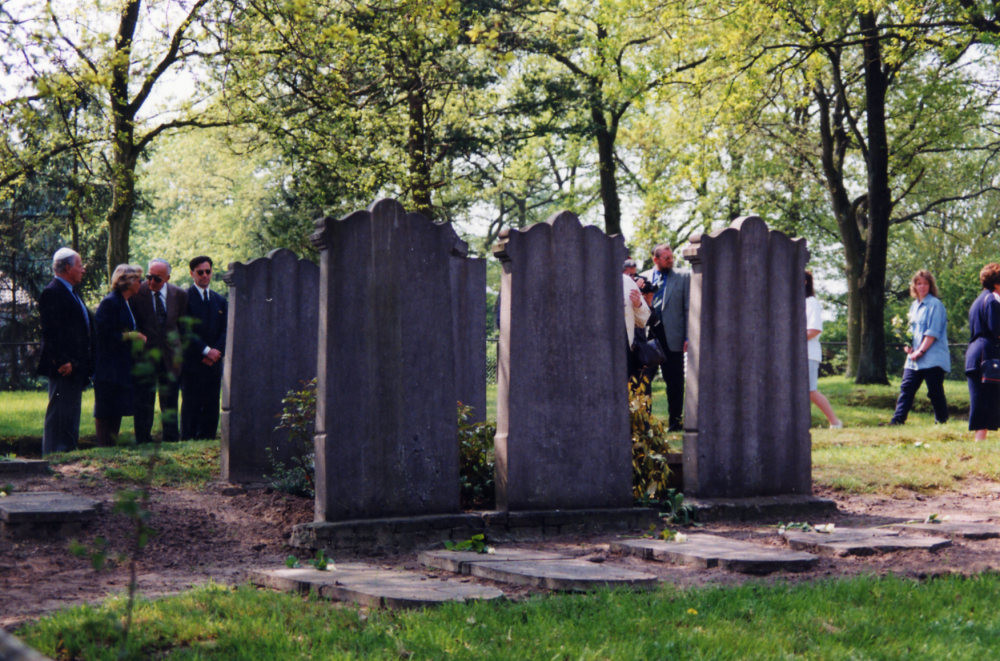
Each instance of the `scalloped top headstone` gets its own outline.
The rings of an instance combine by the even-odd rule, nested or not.
[[[456,354],[455,299],[462,296],[463,270],[453,260],[466,260],[467,247],[450,224],[434,223],[419,213],[409,213],[395,200],[385,199],[342,219],[322,218],[311,240],[321,251],[320,306],[316,440],[316,516],[318,521],[331,521],[458,512],[459,489],[456,403],[460,398],[455,376]],[[485,293],[479,310],[465,312],[485,318]],[[484,335],[473,343],[485,345],[485,323],[481,325]]]
[[[501,296],[498,372],[497,433],[495,441],[497,509],[505,510],[539,510],[631,507],[632,476],[627,389],[627,342],[622,311],[622,265],[626,253],[622,236],[609,236],[594,226],[583,226],[573,213],[563,212],[525,230],[505,230],[493,252],[503,265]]]
[[[223,279],[230,287],[228,321],[229,350],[225,353],[223,374],[221,464],[222,479],[232,482],[260,482],[271,469],[271,457],[287,464],[293,451],[286,431],[274,431],[283,408],[282,401],[289,390],[299,390],[316,375],[319,268],[313,261],[298,258],[291,250],[279,249],[246,263],[232,262]]]
[[[691,238],[692,246],[684,251],[684,258],[692,264],[687,366],[684,455],[684,491],[699,497],[745,497],[787,494],[811,495],[811,461],[810,412],[805,317],[804,271],[808,257],[806,242],[770,229],[757,216],[739,218],[728,228]]]

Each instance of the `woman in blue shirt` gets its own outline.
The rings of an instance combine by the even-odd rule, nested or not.
[[[947,320],[944,307],[938,297],[938,290],[933,276],[928,270],[918,270],[910,280],[910,295],[915,299],[909,310],[909,328],[913,337],[913,344],[904,348],[907,355],[897,406],[890,425],[902,425],[906,419],[920,385],[926,380],[928,393],[937,423],[945,423],[949,417],[943,385],[944,377],[951,367],[946,328]]]
[[[980,280],[984,290],[970,308],[970,343],[967,350],[965,367],[970,395],[969,429],[976,432],[975,439],[979,441],[986,439],[988,430],[997,430],[1000,426],[1000,384],[983,382],[981,368],[984,359],[1000,358],[1000,304],[997,300],[997,295],[1000,291],[1000,265],[991,262],[980,271]]]

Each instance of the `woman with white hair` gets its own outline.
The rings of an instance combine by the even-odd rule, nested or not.
[[[111,291],[102,301],[96,311],[97,340],[96,365],[94,377],[95,399],[94,414],[98,445],[104,447],[116,445],[120,430],[122,417],[134,416],[133,369],[133,346],[135,342],[145,343],[146,337],[136,330],[136,321],[127,301],[138,292],[142,281],[143,271],[141,267],[123,264],[117,266],[112,275]]]

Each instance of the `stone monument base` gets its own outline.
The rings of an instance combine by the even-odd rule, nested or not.
[[[695,497],[685,498],[684,503],[694,509],[696,522],[729,521],[752,521],[770,519],[781,519],[791,522],[813,522],[818,518],[836,514],[838,510],[835,501],[812,496],[790,495],[769,496],[740,498],[701,498]]]
[[[291,546],[304,549],[323,549],[329,553],[354,552],[391,553],[436,545],[448,540],[458,543],[481,533],[489,543],[531,541],[571,534],[587,535],[643,529],[660,522],[657,510],[649,507],[612,509],[503,512],[496,511],[332,522],[315,522],[293,526],[290,542]]]

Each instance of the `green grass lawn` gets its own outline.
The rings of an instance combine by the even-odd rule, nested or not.
[[[47,406],[48,396],[46,391],[1,391],[0,396],[0,440],[13,438],[36,437],[40,439],[43,431],[45,411]],[[81,437],[95,436],[95,426],[93,417],[94,399],[94,388],[89,388],[83,392],[80,432]],[[123,433],[134,433],[132,418],[124,418],[121,429]],[[160,415],[157,403],[153,429],[157,431],[160,427]]]
[[[403,612],[377,611],[364,614],[357,608],[313,598],[249,588],[201,587],[175,597],[138,602],[126,655],[118,657],[125,601],[117,597],[98,607],[77,607],[55,613],[17,632],[29,645],[57,659],[186,659],[218,660],[397,659],[541,660],[668,659],[672,660],[899,659],[937,661],[948,659],[994,659],[1000,657],[1000,575],[988,573],[972,577],[948,576],[921,582],[895,577],[863,577],[795,585],[752,582],[739,586],[680,590],[668,585],[650,593],[613,592],[535,597],[519,603],[448,604],[433,610]]]

